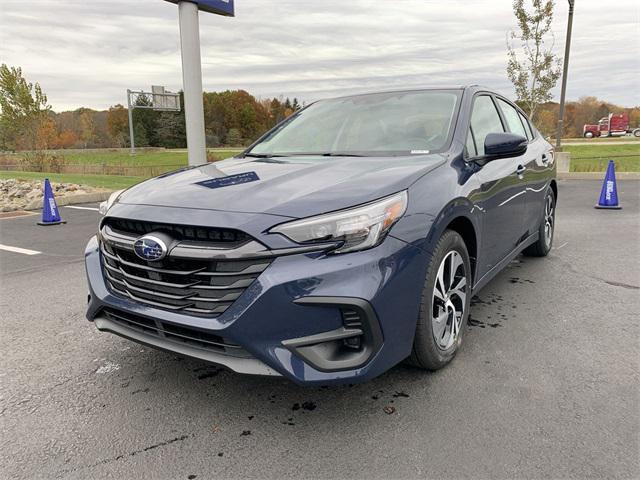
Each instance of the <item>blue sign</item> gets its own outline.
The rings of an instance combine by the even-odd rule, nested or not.
[[[199,10],[211,13],[227,16],[234,16],[234,0],[186,0],[198,5]],[[177,4],[183,0],[165,0]]]
[[[259,180],[257,173],[252,171],[233,175],[205,180],[200,182],[196,182],[196,184],[212,189],[247,183],[257,181]]]

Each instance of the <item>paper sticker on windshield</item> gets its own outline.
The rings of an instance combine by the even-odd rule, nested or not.
[[[260,180],[256,172],[252,171],[228,176],[224,177],[214,178],[206,180],[200,182],[196,182],[196,184],[212,189],[247,183],[256,181]]]
[[[410,153],[413,154],[429,154],[429,150],[411,150]]]

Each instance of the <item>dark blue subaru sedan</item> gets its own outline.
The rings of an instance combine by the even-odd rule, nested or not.
[[[103,206],[99,233],[89,241],[85,254],[89,285],[88,319],[98,328],[150,346],[211,362],[241,373],[283,376],[301,384],[323,384],[362,381],[376,376],[404,360],[424,369],[437,370],[451,361],[463,342],[472,296],[519,253],[545,257],[552,246],[557,191],[553,150],[518,107],[502,96],[478,86],[372,93],[315,102],[278,125],[237,157],[162,175],[113,195]]]

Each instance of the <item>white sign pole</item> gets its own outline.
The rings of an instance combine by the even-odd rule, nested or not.
[[[188,162],[190,166],[203,164],[207,162],[206,149],[204,119],[202,78],[201,62],[198,5],[190,1],[179,1],[179,19],[183,76],[184,101],[188,154]]]

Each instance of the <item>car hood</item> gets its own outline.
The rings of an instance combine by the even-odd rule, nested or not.
[[[405,189],[420,177],[444,163],[446,156],[438,154],[388,157],[316,157],[308,156],[258,159],[252,158],[235,158],[172,172],[146,181],[125,191],[119,199],[118,203],[216,210],[249,213],[264,213],[295,218],[300,218],[364,203]]]

